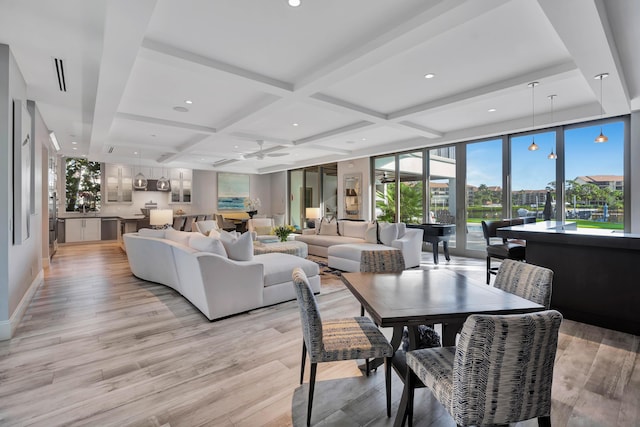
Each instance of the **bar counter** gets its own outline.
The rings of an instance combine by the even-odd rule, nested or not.
[[[551,306],[559,311],[567,318],[586,323],[629,333],[640,335],[640,235],[609,230],[589,229],[578,229],[575,223],[564,223],[553,221],[544,221],[535,223],[502,228],[497,231],[499,237],[526,240],[526,262],[550,268],[554,273]]]

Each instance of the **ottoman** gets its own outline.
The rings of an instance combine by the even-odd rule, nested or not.
[[[330,246],[328,249],[328,266],[332,268],[348,272],[360,272],[360,267],[361,253],[364,251],[378,251],[399,250],[399,249],[384,245],[372,243],[355,243],[351,244],[343,244]]]

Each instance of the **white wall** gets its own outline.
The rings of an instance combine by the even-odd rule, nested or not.
[[[42,229],[41,225],[42,205],[42,129],[46,127],[36,109],[35,117],[32,117],[32,140],[35,144],[33,152],[32,164],[35,169],[33,174],[35,179],[34,194],[35,214],[31,215],[30,237],[19,245],[13,245],[12,227],[2,226],[0,230],[0,339],[10,338],[32,293],[42,280]],[[26,104],[26,83],[7,45],[0,45],[0,170],[5,172],[0,175],[0,222],[7,225],[12,224],[13,214],[13,183],[12,174],[13,144],[12,138],[13,130],[12,106],[13,100],[20,100]]]

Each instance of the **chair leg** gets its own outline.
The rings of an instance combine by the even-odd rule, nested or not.
[[[364,315],[365,311],[364,306],[361,304],[360,316],[363,317],[365,314]]]
[[[387,417],[391,417],[391,375],[392,357],[385,357],[385,377],[386,395]]]
[[[310,426],[310,422],[312,410],[312,406],[314,390],[316,375],[317,363],[311,363],[310,375],[309,390],[308,402],[307,417],[307,426]]]
[[[367,378],[369,376],[370,366],[370,362],[368,358],[366,359],[365,360],[365,366],[366,374]]]
[[[487,285],[490,283],[491,267],[491,263],[490,258],[488,255],[486,258],[486,283]]]
[[[303,338],[302,347],[302,354],[301,365],[300,380],[300,384],[304,383],[303,382],[304,373],[306,358],[306,344]]]
[[[408,388],[407,415],[408,421],[408,427],[413,427],[413,414],[414,394],[416,382],[416,378],[415,374],[411,370],[411,369],[407,367],[406,383],[406,387]]]
[[[551,425],[550,416],[541,416],[543,417],[538,417],[538,423],[539,427],[551,427]]]

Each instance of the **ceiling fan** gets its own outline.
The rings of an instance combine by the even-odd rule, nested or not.
[[[278,146],[274,147],[266,151],[263,148],[264,140],[257,140],[259,147],[259,151],[245,155],[244,158],[249,158],[254,157],[261,160],[265,158],[265,156],[270,157],[280,157],[288,155],[288,153],[282,152],[269,152],[271,151],[280,149],[282,147]]]

